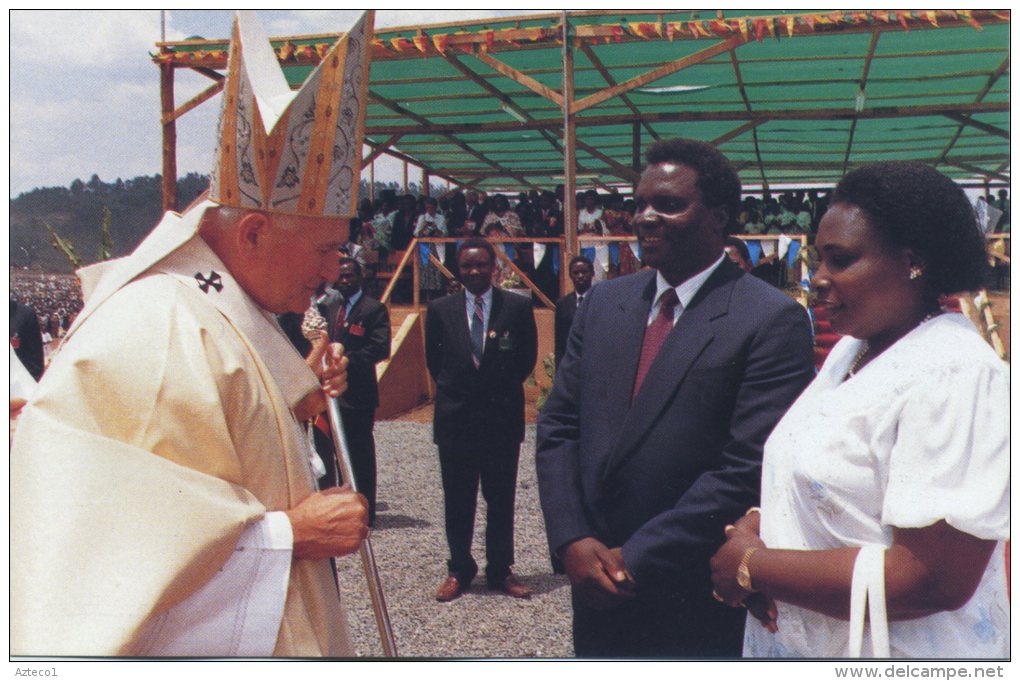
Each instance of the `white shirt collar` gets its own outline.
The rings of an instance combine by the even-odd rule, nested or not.
[[[657,272],[656,279],[656,292],[652,307],[657,307],[663,291],[674,287],[682,310],[686,308],[705,282],[723,261],[725,257],[725,252],[720,257],[705,269],[677,285],[673,287],[666,281],[661,272]]]

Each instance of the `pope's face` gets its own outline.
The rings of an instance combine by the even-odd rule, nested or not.
[[[310,300],[324,284],[336,281],[339,275],[338,249],[347,240],[348,224],[346,220],[334,217],[318,217],[269,214],[269,221],[257,258],[260,275],[254,285],[258,290],[254,297],[262,307],[273,313],[304,312],[309,306]]]

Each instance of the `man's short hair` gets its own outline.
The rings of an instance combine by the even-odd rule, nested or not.
[[[577,255],[572,258],[569,262],[568,267],[568,272],[572,269],[573,265],[577,263],[581,263],[586,264],[593,272],[594,270],[593,262],[585,256],[581,255]]]
[[[492,263],[496,263],[496,254],[493,245],[486,239],[479,237],[470,237],[461,242],[458,247],[457,254],[458,261],[461,253],[467,249],[478,249],[485,250],[489,255]]]
[[[726,237],[725,245],[734,247],[739,253],[743,259],[745,261],[753,265],[747,245],[742,239],[734,236]]]
[[[353,265],[355,272],[359,278],[363,277],[363,269],[361,263],[357,260],[343,254],[338,260],[338,265],[341,266],[348,264]]]
[[[669,162],[689,166],[697,172],[696,185],[706,206],[711,207],[723,207],[728,213],[727,229],[728,233],[735,226],[740,209],[741,191],[741,182],[735,169],[728,159],[713,145],[697,140],[676,138],[655,142],[646,150],[646,161],[649,166]]]

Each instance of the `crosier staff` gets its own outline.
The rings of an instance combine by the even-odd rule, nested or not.
[[[359,549],[383,649],[384,657],[397,657],[395,642],[370,538],[366,537],[362,542]],[[353,491],[358,492],[354,475],[345,433],[343,427],[337,398],[327,396],[327,411],[336,453],[336,462],[343,479]],[[302,334],[310,341],[314,342],[320,335],[328,332],[328,322],[321,316],[314,301],[306,312],[302,325]]]

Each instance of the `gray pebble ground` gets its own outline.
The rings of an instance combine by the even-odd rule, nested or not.
[[[519,600],[487,590],[482,574],[476,577],[471,591],[451,603],[438,603],[433,595],[445,577],[447,553],[443,525],[442,493],[436,448],[431,439],[431,424],[387,420],[376,424],[379,508],[371,539],[391,620],[398,654],[402,658],[568,658],[573,656],[570,629],[570,588],[565,576],[552,574],[538,497],[534,463],[535,426],[529,424],[521,450],[515,520],[515,574],[534,592],[530,600]],[[358,657],[382,657],[382,650],[360,557],[356,554],[337,560],[342,595],[346,608]],[[481,571],[484,567],[484,501],[480,494],[473,551]]]

